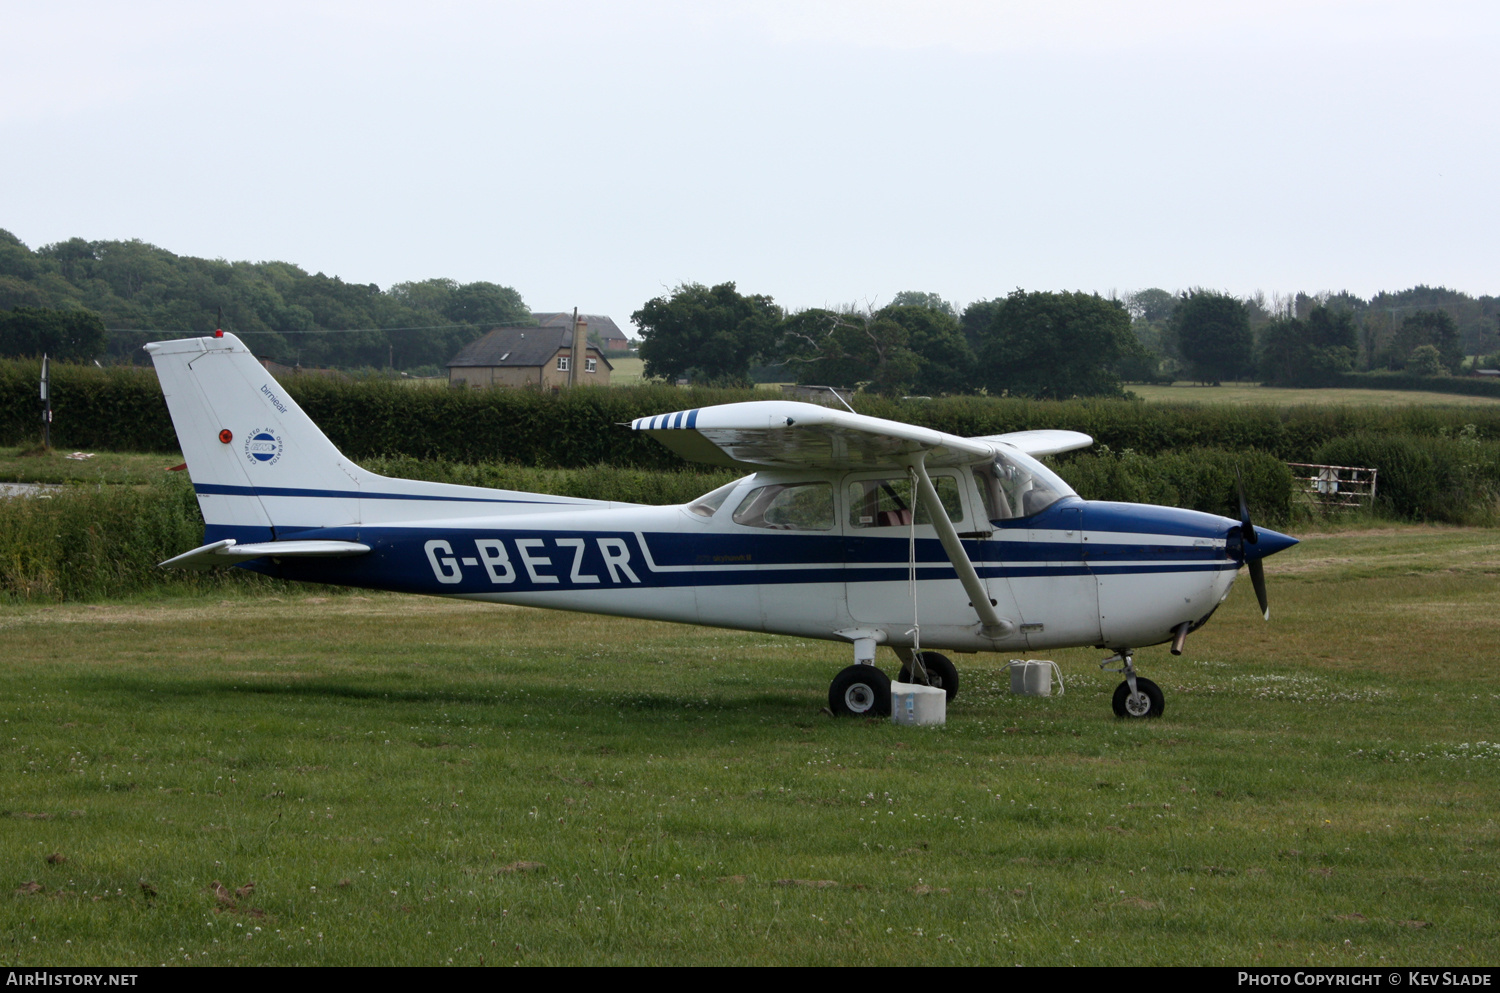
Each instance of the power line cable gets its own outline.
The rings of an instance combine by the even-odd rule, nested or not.
[[[541,327],[530,322],[487,322],[483,324],[459,324],[382,328],[326,329],[321,328],[291,331],[263,330],[236,330],[231,327],[227,329],[238,335],[261,334],[271,334],[288,335],[420,331],[497,328],[502,327]],[[178,329],[140,328],[106,328],[111,333],[174,334],[192,334]]]

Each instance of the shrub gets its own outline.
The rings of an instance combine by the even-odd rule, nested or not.
[[[1493,519],[1496,494],[1500,492],[1500,445],[1479,442],[1471,424],[1455,436],[1421,437],[1410,435],[1378,435],[1361,433],[1329,441],[1318,448],[1310,462],[1377,469],[1376,505],[1397,516],[1413,520],[1459,523],[1487,523]]]
[[[156,564],[200,544],[204,526],[192,491],[186,480],[175,475],[146,486],[70,486],[45,496],[0,500],[0,597],[17,600],[76,600],[137,594],[167,585],[193,589],[284,584],[241,570],[216,570],[212,572],[162,571]]]

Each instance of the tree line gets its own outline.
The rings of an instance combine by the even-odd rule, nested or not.
[[[1093,294],[1015,291],[1002,300],[976,302],[961,314],[934,293],[903,292],[881,309],[810,309],[788,314],[768,296],[740,294],[733,282],[711,287],[691,283],[650,301],[631,317],[642,333],[639,351],[648,377],[727,386],[748,383],[754,370],[768,377],[833,386],[862,386],[871,393],[932,395],[983,392],[1045,398],[1122,395],[1117,365],[1140,350],[1123,303]]]
[[[1204,382],[1247,380],[1307,386],[1345,373],[1384,370],[1427,376],[1455,373],[1470,354],[1487,367],[1500,366],[1500,299],[1423,286],[1364,299],[1348,293],[1240,298],[1216,291],[1147,289],[1123,296],[1020,290],[958,309],[935,292],[902,292],[884,306],[786,311],[767,295],[740,293],[733,282],[714,286],[686,284],[635,311],[648,376],[706,384],[742,384],[754,379],[848,386],[888,395],[989,394],[1046,397],[1121,395],[1125,383],[1189,378]],[[142,363],[140,345],[154,338],[207,333],[218,326],[245,336],[257,354],[289,365],[393,368],[435,375],[459,349],[493,327],[533,322],[519,291],[499,284],[438,278],[380,286],[347,282],[285,262],[232,262],[181,256],[141,241],[89,241],[77,238],[32,249],[0,229],[0,355]]]
[[[1165,378],[1184,376],[1202,381],[1253,379],[1280,385],[1314,385],[1340,373],[1385,371],[1434,376],[1457,374],[1471,355],[1484,368],[1500,362],[1500,299],[1421,285],[1396,293],[1383,292],[1368,300],[1349,293],[1298,294],[1268,300],[1261,292],[1245,298],[1198,290],[1173,295],[1158,289],[1140,291],[1127,298],[1138,336],[1155,357],[1156,367]]]
[[[139,346],[158,338],[212,333],[217,326],[245,336],[257,355],[290,365],[345,368],[387,367],[436,373],[465,345],[495,326],[533,323],[529,309],[516,289],[489,282],[460,283],[444,278],[398,283],[384,290],[377,285],[352,283],[285,262],[233,262],[181,256],[141,241],[86,241],[78,237],[32,250],[9,232],[0,228],[0,311],[10,315],[0,326],[0,356],[34,355],[41,341],[52,341],[62,315],[90,312],[110,331],[102,340],[70,338],[65,358],[132,363],[147,361]]]
[[[692,283],[649,301],[631,317],[641,331],[640,352],[647,376],[729,386],[756,379],[851,387],[882,394],[927,395],[976,393],[1047,398],[1121,395],[1126,382],[1257,380],[1280,385],[1315,385],[1336,374],[1383,368],[1428,376],[1457,373],[1469,354],[1500,344],[1495,328],[1497,300],[1422,287],[1365,301],[1347,294],[1294,297],[1270,301],[1201,289],[1174,294],[1154,287],[1120,298],[1081,293],[1016,290],[1005,297],[974,302],[959,312],[936,293],[899,292],[886,307],[784,311],[769,295],[741,294],[733,282],[710,287]]]

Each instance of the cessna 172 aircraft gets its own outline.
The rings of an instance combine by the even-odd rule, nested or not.
[[[957,669],[936,650],[1014,652],[1089,645],[1115,652],[1100,665],[1124,673],[1112,703],[1119,717],[1160,716],[1164,703],[1160,687],[1135,672],[1133,649],[1170,641],[1175,653],[1227,596],[1241,566],[1247,566],[1267,620],[1262,560],[1297,540],[1253,525],[1241,499],[1241,521],[1183,509],[1083,500],[1035,457],[1085,447],[1093,440],[1077,432],[1044,429],[973,439],[812,404],[778,401],[734,403],[639,418],[631,424],[686,458],[752,473],[682,506],[648,506],[389,478],[366,471],[345,458],[233,334],[148,344],[206,524],[204,545],[162,563],[182,569],[237,565],[287,579],[741,629],[852,643],[854,663],[833,678],[828,703],[835,715],[880,714],[890,710],[890,679],[875,665],[876,645],[886,644],[902,662],[901,678],[958,691]]]

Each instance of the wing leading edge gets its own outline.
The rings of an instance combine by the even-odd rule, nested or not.
[[[712,464],[748,468],[898,469],[911,463],[912,457],[924,453],[926,466],[937,467],[979,463],[993,459],[999,446],[1009,446],[1031,455],[1053,454],[1092,445],[1092,437],[1075,431],[1037,430],[967,439],[927,428],[816,405],[791,401],[754,401],[686,410],[636,419],[630,424],[688,460]]]

